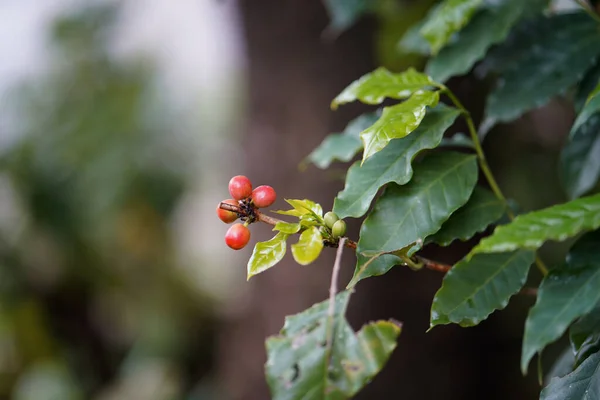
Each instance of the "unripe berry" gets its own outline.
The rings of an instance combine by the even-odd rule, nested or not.
[[[324,221],[326,226],[331,229],[333,227],[334,223],[338,221],[339,219],[339,217],[334,212],[330,211],[324,215]]]
[[[263,185],[258,187],[252,191],[252,201],[255,206],[259,208],[269,207],[275,202],[276,198],[276,193],[274,189],[270,186],[266,185]]]
[[[219,218],[220,219],[225,223],[232,223],[238,218],[237,213],[231,211],[225,210],[220,208],[220,204],[218,204],[216,210],[217,214]],[[223,201],[223,203],[225,203],[233,205],[238,206],[238,202],[236,200],[232,199],[228,199]]]
[[[337,238],[345,235],[346,231],[346,225],[345,221],[341,220],[338,220],[333,224],[332,229],[332,234],[334,238]]]
[[[225,241],[227,245],[231,248],[235,250],[239,250],[246,246],[250,239],[250,232],[248,228],[241,223],[237,223],[230,227],[226,233],[225,237]]]
[[[236,200],[242,200],[251,196],[252,192],[252,185],[250,181],[247,177],[240,175],[232,177],[228,185],[230,195]]]

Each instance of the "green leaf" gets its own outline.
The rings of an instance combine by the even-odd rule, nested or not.
[[[435,295],[431,311],[431,327],[442,324],[456,323],[466,327],[476,325],[488,317],[493,311],[505,308],[510,298],[522,288],[526,281],[529,268],[535,257],[535,253],[531,251],[521,250],[509,253],[485,254],[476,255],[469,260],[463,259],[458,263],[445,275],[442,286]]]
[[[600,81],[600,62],[596,62],[594,66],[588,70],[582,80],[578,84],[576,93],[573,101],[576,112],[579,113],[583,109],[587,102],[589,97],[594,91],[597,87]]]
[[[401,328],[395,322],[379,321],[365,325],[359,332],[355,333],[344,317],[350,294],[349,290],[336,295],[333,323],[333,341],[328,350],[327,345],[327,313],[329,301],[321,302],[298,314],[286,317],[285,324],[279,335],[268,338],[266,344],[268,359],[265,367],[267,379],[273,400],[319,400],[348,399],[352,397],[374,377],[384,366],[395,347]]]
[[[578,116],[571,130],[569,138],[561,154],[560,161],[561,180],[570,199],[576,198],[587,192],[594,187],[600,176],[600,134],[600,93],[600,84],[590,95],[584,107]]]
[[[562,241],[581,232],[598,228],[600,224],[600,195],[594,195],[525,214],[519,215],[509,224],[496,227],[492,235],[484,239],[471,251],[470,256],[476,253],[490,253],[510,251],[520,248],[525,248],[534,250],[538,248],[547,240],[553,240]]]
[[[382,115],[375,124],[363,131],[360,135],[364,148],[363,157],[363,163],[369,158],[384,148],[393,139],[397,139],[405,137],[418,127],[425,115],[427,107],[434,107],[439,101],[439,92],[420,91],[415,93],[405,101],[399,104],[388,107],[384,107]]]
[[[588,313],[600,300],[600,259],[598,259],[598,250],[600,246],[600,232],[597,231],[586,235],[579,239],[571,249],[567,257],[567,262],[564,266],[551,270],[540,285],[536,303],[531,309],[525,324],[525,329],[521,362],[522,372],[526,373],[531,358],[537,353],[541,352],[545,346],[561,337],[571,323],[577,318]]]
[[[285,201],[293,207],[299,213],[299,217],[304,215],[311,214],[319,220],[323,215],[322,207],[319,204],[307,199],[302,200],[294,199],[285,199]]]
[[[380,104],[385,98],[400,99],[405,99],[417,92],[427,88],[436,86],[436,84],[430,77],[411,68],[401,73],[395,74],[382,67],[374,71],[365,75],[352,83],[337,96],[331,103],[331,108],[335,109],[340,105],[358,100],[367,104]]]
[[[554,378],[547,387],[543,389],[540,395],[540,400],[589,400],[600,399],[600,374],[597,372],[600,371],[600,352],[591,356],[579,366],[576,370],[562,378]]]
[[[562,93],[582,78],[584,74],[594,63],[600,53],[600,35],[597,22],[582,12],[567,14],[558,14],[538,19],[526,29],[520,30],[523,34],[513,40],[518,48],[511,48],[511,53],[519,55],[509,63],[499,79],[495,88],[487,99],[486,114],[484,125],[487,129],[496,122],[511,121],[528,111],[544,105],[554,96]]]
[[[580,364],[592,354],[600,350],[600,305],[596,305],[594,309],[586,315],[582,317],[572,325],[569,331],[569,335],[572,347],[575,354],[575,364],[576,366]]]
[[[467,136],[463,133],[458,133],[454,134],[451,138],[443,138],[439,146],[442,147],[462,147],[472,149],[474,150],[475,148],[473,141]]]
[[[486,229],[489,225],[499,220],[503,214],[505,209],[503,202],[495,197],[493,193],[480,187],[476,187],[469,201],[461,208],[450,216],[450,217],[442,226],[440,230],[433,235],[427,238],[426,243],[435,243],[443,246],[447,246],[456,239],[465,241],[473,237],[476,233],[481,232]]]
[[[469,21],[471,17],[480,5],[481,0],[444,0],[442,4],[433,10],[431,14],[426,17],[427,21],[421,29],[421,35],[429,42],[433,54],[437,54],[440,49],[447,43],[453,34],[463,28]]]
[[[471,21],[466,27],[456,34],[456,38],[439,52],[436,56],[429,61],[425,71],[436,80],[443,83],[450,77],[467,73],[474,65],[484,57],[490,47],[505,40],[514,25],[525,15],[532,11],[538,11],[547,5],[547,1],[533,0],[526,1],[520,0],[502,0],[493,4],[474,15]]]
[[[301,228],[301,224],[299,223],[292,223],[280,221],[276,223],[275,228],[274,226],[273,231],[279,231],[285,234],[294,234],[298,232]]]
[[[389,271],[393,267],[402,263],[401,258],[391,254],[385,254],[377,256],[373,255],[368,256],[357,252],[357,263],[355,271],[351,281],[347,284],[347,289],[354,287],[357,283],[363,279],[370,277],[383,275]]]
[[[269,241],[261,242],[256,243],[252,254],[248,262],[247,269],[247,277],[248,281],[252,277],[272,267],[282,260],[286,252],[286,241],[289,235],[280,231],[279,233]]]
[[[369,11],[370,5],[369,0],[324,0],[324,4],[330,19],[328,30],[337,35],[351,27],[362,15]]]
[[[544,383],[547,385],[552,378],[556,378],[563,377],[573,371],[575,361],[574,357],[573,352],[570,347],[567,346],[564,350],[559,356],[554,363],[544,378]]]
[[[408,136],[401,139],[392,140],[388,146],[370,158],[361,167],[360,162],[354,163],[348,171],[344,190],[339,192],[334,202],[333,210],[340,218],[353,217],[357,218],[365,214],[380,187],[390,182],[394,182],[400,185],[407,183],[411,178],[413,173],[411,163],[416,154],[421,150],[435,148],[440,142],[446,129],[450,127],[459,114],[458,110],[440,104],[439,106],[429,111],[417,129]]]
[[[350,122],[346,127],[342,133],[336,133],[328,135],[318,147],[305,160],[311,162],[319,168],[324,169],[328,168],[333,161],[338,160],[344,162],[350,161],[362,148],[362,144],[359,136],[360,132],[374,124],[379,117],[379,113],[374,112],[361,115]]]
[[[291,248],[293,256],[297,263],[304,265],[308,265],[317,259],[323,247],[323,239],[319,230],[315,225],[303,231],[300,236],[298,243],[292,245]]]
[[[404,186],[390,184],[377,202],[373,210],[364,222],[361,228],[357,251],[389,252],[402,249],[426,237],[439,230],[443,222],[456,210],[468,201],[477,180],[477,165],[475,156],[451,152],[430,154],[414,167],[414,175],[412,180]]]
[[[405,32],[402,38],[398,44],[398,48],[401,52],[418,54],[428,56],[431,51],[429,43],[424,39],[420,32],[426,22],[425,18],[412,26]]]

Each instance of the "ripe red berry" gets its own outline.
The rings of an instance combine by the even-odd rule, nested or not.
[[[227,245],[231,248],[235,250],[239,250],[246,246],[250,239],[250,232],[248,228],[241,223],[237,223],[230,227],[226,233],[225,237],[225,241]]]
[[[218,216],[223,222],[228,224],[233,222],[238,218],[237,213],[231,211],[225,210],[220,208],[220,203],[218,206],[217,204],[216,212]],[[223,201],[223,203],[227,203],[229,204],[238,206],[238,202],[236,200],[232,199],[228,199]]]
[[[275,202],[276,198],[276,192],[271,186],[263,185],[256,188],[252,193],[252,201],[255,206],[259,208],[269,207]]]
[[[232,177],[229,183],[229,192],[235,200],[242,200],[251,196],[252,192],[252,185],[250,181],[247,177],[240,175]]]

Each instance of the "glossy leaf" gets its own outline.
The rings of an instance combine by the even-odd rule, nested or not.
[[[332,101],[331,105],[332,109],[336,109],[340,105],[358,100],[367,104],[380,104],[385,98],[400,99],[404,99],[409,98],[412,94],[427,88],[436,86],[435,82],[425,74],[418,72],[413,68],[410,68],[404,72],[395,74],[382,67],[381,67],[365,75],[352,83],[345,89]]]
[[[436,54],[449,40],[453,34],[463,28],[468,22],[481,3],[481,0],[444,0],[439,7],[433,10],[431,14],[427,16],[427,20],[420,31],[423,37],[428,41],[431,46],[432,54]]]
[[[311,162],[319,168],[324,169],[328,168],[332,162],[338,160],[344,162],[350,161],[362,148],[362,143],[358,134],[375,123],[379,117],[379,113],[374,112],[361,115],[350,122],[346,127],[342,133],[335,133],[328,135],[318,147],[307,157],[307,161]]]
[[[353,276],[350,282],[348,283],[347,288],[352,288],[360,281],[365,278],[384,275],[386,273],[393,267],[402,263],[401,258],[391,254],[385,254],[377,256],[373,255],[368,256],[358,253],[357,254],[357,265]]]
[[[576,370],[562,378],[554,378],[547,387],[543,389],[540,395],[540,400],[589,400],[600,399],[600,374],[597,372],[600,371],[600,351],[591,356],[579,366]]]
[[[360,135],[364,150],[362,159],[364,163],[367,159],[383,149],[391,140],[405,137],[418,127],[425,115],[427,107],[432,107],[436,106],[439,100],[439,92],[420,91],[415,93],[407,100],[399,104],[384,108],[381,116],[375,124],[363,131]]]
[[[466,74],[474,65],[484,57],[490,47],[505,40],[514,25],[525,15],[532,11],[539,11],[546,5],[548,1],[532,0],[501,0],[483,9],[475,15],[467,26],[456,34],[456,38],[446,46],[433,58],[427,64],[426,71],[432,78],[440,82],[445,82],[449,77]]]
[[[417,129],[405,138],[392,140],[387,147],[370,158],[362,165],[358,162],[354,163],[348,171],[344,190],[339,192],[334,202],[333,210],[340,218],[353,217],[357,218],[365,214],[377,192],[385,183],[394,182],[402,186],[411,179],[413,172],[411,163],[415,155],[421,150],[435,148],[440,142],[446,129],[450,127],[459,114],[458,110],[443,105],[439,106],[429,111]]]
[[[279,231],[286,234],[294,234],[298,232],[301,228],[301,224],[299,223],[295,223],[283,222],[281,221],[276,223],[275,227],[272,229],[275,231]]]
[[[324,0],[324,4],[330,18],[330,22],[328,30],[335,34],[338,34],[348,29],[364,14],[369,10],[369,0]]]
[[[600,232],[593,232],[582,237],[572,248],[567,257],[567,262],[564,266],[551,270],[541,283],[535,305],[531,309],[525,324],[525,329],[521,362],[522,370],[524,374],[532,357],[543,350],[545,346],[560,338],[574,320],[590,312],[600,300],[600,260],[597,255],[600,247]]]
[[[427,238],[426,243],[435,243],[443,246],[447,246],[457,239],[464,241],[468,240],[476,234],[483,231],[491,224],[499,220],[503,214],[505,210],[503,202],[495,197],[492,192],[476,186],[471,197],[467,203],[457,211],[451,215],[449,219],[443,224],[440,230],[433,235]]]
[[[442,324],[455,323],[466,327],[476,325],[488,317],[493,311],[505,308],[510,298],[522,288],[526,281],[529,268],[535,257],[534,251],[520,250],[511,253],[481,254],[475,256],[469,260],[464,259],[455,265],[445,276],[441,287],[435,295],[431,311],[431,327]]]
[[[343,291],[336,296],[335,311],[333,318],[333,340],[328,350],[327,343],[327,313],[329,301],[321,302],[298,314],[286,317],[285,324],[279,335],[268,338],[266,343],[268,359],[265,367],[267,379],[273,400],[350,399],[375,376],[385,364],[395,347],[401,328],[395,322],[379,321],[365,325],[357,334],[349,325],[344,316],[349,301],[350,291]]]
[[[323,239],[319,230],[315,225],[303,231],[300,236],[299,241],[291,246],[293,256],[296,262],[302,265],[308,265],[317,259],[323,247]]]
[[[562,241],[581,232],[598,228],[600,224],[600,195],[594,195],[525,214],[519,215],[509,224],[496,227],[492,235],[484,239],[471,251],[470,255],[483,252],[487,253],[511,251],[520,248],[525,248],[534,250],[538,248],[547,240],[555,240]]]
[[[361,228],[357,251],[389,252],[404,248],[436,232],[452,213],[467,202],[477,180],[477,165],[475,156],[451,152],[430,154],[414,166],[414,177],[408,184],[401,186],[390,184],[377,202],[373,210],[364,222]]]
[[[570,198],[576,198],[592,189],[600,176],[600,84],[590,95],[584,107],[578,116],[571,130],[569,138],[562,151],[560,161],[561,180]]]
[[[569,334],[571,344],[575,353],[575,366],[579,365],[593,353],[600,351],[600,304],[598,304],[591,312],[581,318],[570,327]]]
[[[302,200],[296,199],[285,199],[285,201],[293,207],[297,215],[289,214],[300,217],[309,214],[313,215],[314,217],[321,218],[323,214],[322,208],[319,204],[307,199]]]
[[[594,63],[600,53],[600,35],[595,21],[583,12],[567,14],[561,14],[540,18],[521,31],[523,36],[512,39],[514,43],[525,51],[512,48],[511,52],[518,55],[507,66],[498,80],[496,87],[487,99],[485,126],[490,127],[494,122],[511,121],[528,111],[546,104],[554,96],[562,93],[582,78],[584,74]]]
[[[585,75],[578,85],[573,101],[576,112],[579,113],[583,109],[587,102],[589,97],[594,91],[597,87],[600,82],[600,61],[597,61],[595,65],[587,71]]]
[[[248,262],[247,269],[247,277],[248,281],[252,277],[272,267],[282,260],[286,252],[286,241],[289,235],[280,231],[279,233],[269,241],[261,242],[256,243],[252,254]]]

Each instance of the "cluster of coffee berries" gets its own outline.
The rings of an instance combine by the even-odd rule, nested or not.
[[[230,179],[229,186],[229,192],[232,198],[222,201],[238,208],[239,212],[222,209],[220,203],[217,207],[216,211],[219,218],[226,223],[231,223],[240,218],[243,223],[237,223],[230,227],[225,236],[225,241],[228,246],[236,251],[246,246],[250,239],[250,232],[247,226],[256,219],[256,209],[261,208],[268,207],[274,203],[276,199],[276,193],[272,187],[265,185],[259,186],[253,190],[250,180],[246,176],[238,175]]]
[[[346,225],[345,221],[341,219],[334,212],[330,211],[324,215],[324,223],[331,231],[332,236],[336,239],[345,235],[346,231]]]

